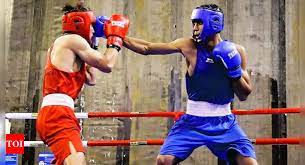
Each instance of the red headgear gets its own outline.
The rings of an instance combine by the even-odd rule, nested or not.
[[[95,23],[96,19],[92,11],[88,11],[84,12],[72,12],[64,14],[62,18],[62,28],[63,32],[68,32],[80,35],[81,36],[86,39],[89,43],[91,43],[91,39],[93,35],[93,33],[91,32],[90,25],[91,27],[92,23]]]

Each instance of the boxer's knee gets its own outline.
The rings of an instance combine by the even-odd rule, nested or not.
[[[65,157],[64,164],[65,165],[85,165],[86,163],[85,156],[83,152],[77,152],[74,146],[70,140],[69,142],[69,146],[71,154],[66,158]]]
[[[177,164],[181,161],[179,160],[174,156],[170,155],[158,155],[156,161],[156,165],[179,165]]]

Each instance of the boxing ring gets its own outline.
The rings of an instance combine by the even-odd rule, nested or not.
[[[167,117],[172,118],[176,120],[185,113],[183,112],[166,112],[162,111],[152,112],[98,112],[78,113],[74,113],[78,119],[103,118],[119,118],[126,117],[130,118],[135,117],[145,117],[149,118],[154,117]],[[131,139],[129,140],[93,140],[83,141],[84,147],[111,146],[129,146],[152,145],[162,145],[165,139],[155,139],[135,140]],[[304,108],[296,107],[294,108],[280,108],[258,109],[248,110],[238,109],[232,110],[232,113],[236,115],[256,115],[279,114],[296,114],[304,112]],[[259,138],[251,139],[252,143],[256,145],[300,145],[302,141],[301,137],[276,138],[265,137],[261,137]],[[10,120],[31,119],[36,119],[38,114],[39,113],[6,113],[5,116],[6,120],[6,124],[10,127]],[[46,145],[41,141],[24,141],[24,147],[41,147]]]

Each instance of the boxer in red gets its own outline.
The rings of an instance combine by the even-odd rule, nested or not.
[[[67,5],[63,8],[64,14],[62,18],[62,25],[63,35],[57,38],[47,52],[47,62],[45,68],[43,84],[43,95],[42,106],[39,112],[37,120],[37,130],[41,139],[47,144],[50,149],[54,154],[57,165],[66,164],[86,164],[84,153],[85,149],[82,145],[80,134],[80,127],[77,119],[74,113],[74,102],[85,83],[91,86],[95,84],[95,76],[93,71],[94,67],[103,72],[109,73],[115,64],[122,45],[122,40],[128,31],[129,23],[129,19],[117,14],[111,16],[108,20],[103,17],[95,17],[92,11],[85,7],[83,3],[79,3],[75,6]],[[97,37],[107,37],[107,50],[102,54],[93,48],[97,48]]]

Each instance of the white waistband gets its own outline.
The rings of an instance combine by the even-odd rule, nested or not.
[[[231,111],[230,107],[230,103],[222,105],[210,103],[203,101],[196,101],[188,100],[187,103],[187,109],[186,114],[197,116],[211,116],[209,117],[216,116],[224,116],[232,114]]]
[[[53,105],[58,105],[67,106],[73,109],[74,109],[74,100],[69,96],[65,94],[55,93],[54,94],[50,94],[45,96],[44,98],[43,96],[43,99],[41,107]]]

